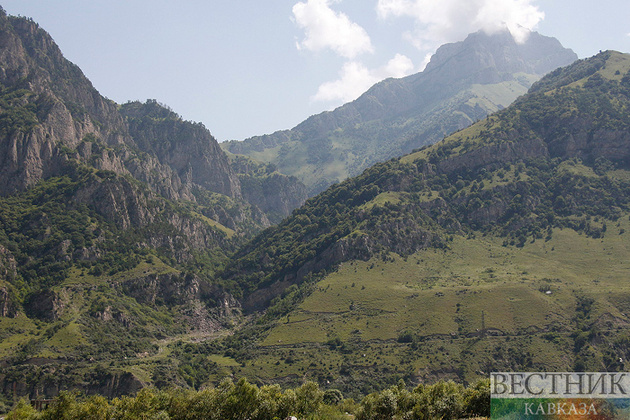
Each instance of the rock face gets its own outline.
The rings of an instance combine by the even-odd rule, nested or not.
[[[254,204],[267,214],[271,223],[278,223],[285,217],[291,214],[291,211],[303,204],[307,197],[306,187],[294,177],[289,177],[276,172],[266,177],[260,178],[239,175],[243,197],[250,203]]]
[[[30,295],[28,300],[24,304],[26,312],[28,316],[48,321],[54,321],[61,318],[69,304],[69,299],[65,289],[59,292],[50,290],[44,290]]]
[[[18,306],[14,303],[12,294],[10,288],[6,286],[0,286],[0,317],[15,317],[18,312]]]
[[[4,195],[23,190],[40,180],[58,173],[64,160],[60,150],[61,146],[75,148],[87,134],[91,134],[107,145],[131,143],[122,116],[118,113],[116,105],[100,96],[78,67],[67,61],[50,36],[34,22],[21,18],[9,17],[0,13],[0,80],[5,94],[12,92],[17,98],[4,105],[4,112],[15,117],[4,121],[0,145],[1,157],[0,168],[0,192]]]
[[[59,395],[61,391],[79,391],[87,395],[100,395],[111,398],[134,394],[147,385],[131,373],[119,371],[110,373],[100,370],[81,376],[68,377],[59,373],[65,368],[50,364],[39,366],[33,364],[24,369],[23,375],[7,376],[0,379],[0,390],[6,395],[20,395],[24,396],[53,398]]]
[[[294,177],[280,174],[274,164],[262,164],[244,156],[230,155],[230,162],[233,169],[238,175],[240,181],[242,194],[246,201],[255,205],[268,215],[270,222],[277,223],[305,202],[307,195],[306,187]]]
[[[0,246],[0,280],[5,281],[9,281],[16,277],[16,263],[15,259],[12,254],[8,249],[1,245]]]
[[[15,317],[19,312],[19,305],[13,288],[10,283],[17,277],[16,261],[11,252],[0,244],[0,317]]]
[[[512,162],[519,159],[541,158],[550,156],[548,150],[543,140],[539,138],[528,140],[524,140],[517,143],[503,143],[496,145],[492,145],[475,150],[463,155],[452,157],[438,163],[436,168],[439,172],[448,174],[460,170],[470,170],[481,167],[492,165],[500,165],[507,162]]]
[[[145,105],[137,102],[123,105],[121,111],[126,118],[129,126],[129,130],[135,142],[142,151],[156,157],[162,163],[168,166],[180,182],[190,189],[194,185],[232,197],[239,198],[241,194],[238,179],[230,167],[227,157],[222,151],[217,142],[203,125],[183,122],[178,115],[154,101],[148,101]],[[142,177],[142,172],[138,171],[138,175]]]
[[[184,121],[167,107],[150,100],[145,103],[133,102],[120,106],[101,96],[77,66],[66,60],[50,36],[33,21],[10,16],[0,12],[0,84],[2,84],[0,108],[4,117],[0,123],[0,195],[7,195],[26,190],[41,180],[62,174],[70,162],[76,161],[99,170],[111,171],[119,175],[130,176],[144,183],[155,193],[168,199],[196,201],[193,190],[198,189],[221,194],[236,200],[243,200],[239,178],[230,166],[228,158],[206,128],[201,124]],[[303,201],[302,196],[294,200],[279,201],[274,197],[268,201],[257,199],[271,214],[285,216]],[[295,180],[283,179],[284,183],[298,191],[299,187]]]
[[[77,151],[68,157],[77,158],[98,168],[122,174],[133,174],[153,187],[160,187],[153,179],[157,170],[157,178],[171,180],[171,187],[167,194],[175,198],[190,198],[190,189],[194,183],[212,191],[236,198],[241,197],[238,179],[230,169],[227,158],[216,141],[202,125],[184,122],[175,114],[153,101],[144,105],[137,103],[123,108],[128,114],[119,112],[117,105],[101,96],[76,66],[67,61],[48,34],[31,22],[18,18],[1,16],[4,44],[0,82],[8,89],[23,89],[24,112],[31,111],[34,127],[19,125],[5,128],[0,145],[3,157],[1,193],[7,194],[25,189],[40,180],[58,174],[68,156],[60,152],[61,147]],[[160,114],[166,114],[171,118],[165,121]],[[161,118],[162,123],[150,123]]]
[[[405,154],[416,148],[441,140],[444,136],[461,129],[497,110],[507,106],[518,96],[524,94],[534,81],[553,69],[573,62],[578,57],[570,50],[563,48],[557,40],[532,33],[525,44],[517,44],[508,32],[492,35],[480,32],[469,35],[464,41],[441,46],[423,72],[399,79],[387,79],[375,85],[355,101],[346,104],[330,112],[325,112],[311,117],[292,129],[247,139],[241,142],[234,141],[221,144],[226,150],[276,164],[282,173],[295,176],[307,185],[311,196],[329,185],[355,175],[374,163]]]

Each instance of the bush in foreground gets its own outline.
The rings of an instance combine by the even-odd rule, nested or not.
[[[216,387],[197,391],[182,389],[157,390],[153,388],[144,388],[134,396],[124,396],[110,401],[101,396],[79,397],[76,393],[64,392],[45,410],[38,412],[25,400],[21,400],[7,416],[7,420],[199,420],[261,420],[284,419],[291,416],[303,419],[347,419],[347,411],[356,414],[356,420],[388,420],[392,419],[421,420],[440,418],[444,420],[489,415],[489,381],[483,379],[467,388],[451,381],[442,381],[430,386],[420,385],[408,391],[402,381],[397,386],[366,396],[359,405],[350,400],[344,400],[340,390],[321,391],[316,383],[308,381],[298,388],[282,390],[279,385],[266,385],[259,387],[242,378],[236,383],[227,378]]]

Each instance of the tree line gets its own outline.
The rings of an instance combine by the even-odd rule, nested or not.
[[[45,410],[37,411],[27,399],[20,400],[5,419],[10,420],[200,420],[261,420],[284,419],[291,416],[304,419],[346,419],[353,414],[357,420],[382,420],[391,419],[424,420],[439,418],[444,420],[468,417],[489,416],[490,406],[490,380],[483,379],[467,387],[452,381],[440,381],[432,385],[421,384],[411,389],[407,388],[402,380],[395,386],[368,395],[359,402],[344,398],[341,392],[335,389],[321,390],[316,382],[308,381],[296,388],[282,390],[278,384],[257,386],[243,378],[235,382],[227,377],[216,387],[198,391],[181,388],[158,390],[154,388],[144,388],[134,396],[124,396],[110,400],[100,395],[82,396],[73,392],[62,392]]]

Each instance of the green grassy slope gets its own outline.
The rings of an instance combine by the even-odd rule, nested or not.
[[[629,336],[630,287],[627,282],[630,268],[626,258],[630,249],[627,233],[630,223],[627,212],[599,238],[593,238],[570,229],[553,229],[552,239],[529,241],[522,247],[503,245],[503,240],[490,235],[471,237],[456,236],[447,249],[428,249],[403,257],[393,254],[364,261],[347,262],[315,284],[313,292],[295,308],[273,322],[256,347],[242,353],[246,363],[233,371],[264,382],[286,381],[295,384],[304,378],[319,380],[352,393],[368,392],[402,377],[409,381],[430,381],[441,377],[473,382],[493,369],[598,369],[623,370],[629,353],[625,343]]]
[[[263,343],[268,346],[278,343],[324,342],[333,337],[349,340],[353,331],[361,330],[360,337],[365,340],[397,338],[402,332],[411,331],[420,337],[442,334],[468,335],[481,328],[481,312],[485,312],[485,327],[513,334],[531,327],[546,328],[569,326],[573,313],[575,294],[579,292],[598,297],[596,317],[606,313],[622,318],[623,309],[616,308],[616,297],[628,293],[627,277],[630,271],[630,264],[623,264],[623,260],[630,250],[630,243],[614,231],[629,227],[626,219],[603,240],[590,238],[567,229],[557,231],[550,241],[539,240],[522,248],[503,247],[500,240],[490,237],[474,239],[457,237],[448,251],[428,250],[413,254],[404,259],[399,256],[392,256],[395,262],[378,260],[346,262],[338,270],[318,283],[315,291],[294,311],[282,318]],[[607,301],[608,291],[616,291],[612,302]],[[456,322],[453,314],[461,316],[464,320]],[[418,325],[418,317],[424,317],[422,325]]]
[[[226,341],[226,351],[243,364],[233,371],[263,381],[297,382],[308,377],[355,394],[367,392],[403,378],[417,382],[449,377],[470,382],[492,370],[624,370],[628,359],[630,292],[627,285],[630,217],[630,138],[628,134],[630,83],[630,56],[606,52],[549,75],[513,105],[427,149],[373,167],[315,197],[278,226],[264,232],[237,253],[222,275],[244,286],[246,308],[254,309],[268,301],[265,315],[238,336],[247,345]]]

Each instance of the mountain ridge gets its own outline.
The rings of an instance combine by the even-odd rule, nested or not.
[[[527,89],[535,79],[563,64],[568,64],[578,58],[572,51],[563,48],[558,41],[533,32],[525,45],[517,44],[508,32],[490,36],[480,31],[467,37],[464,41],[440,47],[424,71],[399,79],[387,79],[374,85],[359,98],[334,110],[312,116],[292,129],[240,141],[222,142],[223,148],[233,153],[249,155],[260,160],[274,163],[284,173],[294,175],[307,184],[311,196],[333,182],[337,182],[356,174],[371,164],[407,153],[426,144],[433,143],[508,104]],[[493,96],[475,92],[474,86],[492,86]],[[329,170],[331,178],[326,179]]]
[[[305,374],[351,395],[363,395],[395,384],[399,378],[414,384],[446,379],[471,383],[494,371],[556,371],[624,370],[628,359],[630,291],[626,283],[630,202],[630,55],[609,50],[549,73],[512,105],[421,150],[377,164],[315,196],[278,225],[262,232],[233,255],[221,275],[242,289],[243,310],[260,316],[224,343],[236,360],[246,363],[239,371],[249,378],[293,385]]]
[[[581,159],[589,165],[605,165],[605,160],[623,163],[630,153],[630,140],[626,129],[627,105],[611,106],[609,95],[624,104],[625,83],[629,80],[630,62],[628,56],[613,52],[606,52],[587,60],[581,60],[565,69],[553,72],[532,88],[532,92],[516,101],[512,106],[446,138],[432,147],[370,167],[361,176],[342,182],[310,200],[291,217],[256,238],[238,252],[228,268],[228,276],[238,276],[239,270],[249,266],[257,267],[260,261],[272,261],[278,269],[263,263],[265,276],[261,284],[290,281],[299,282],[307,273],[323,270],[348,259],[372,257],[381,248],[398,253],[414,252],[435,241],[421,225],[428,222],[428,226],[459,230],[457,220],[467,220],[458,210],[451,214],[446,203],[446,196],[431,200],[425,197],[426,179],[478,173],[480,168],[491,168],[495,171],[502,165],[520,160],[555,159]],[[398,203],[407,202],[407,218],[395,218],[392,227],[379,234],[381,225],[369,222],[368,211],[360,207],[389,192],[410,195],[392,200]],[[484,209],[489,217],[485,224],[496,222],[509,207],[505,202],[496,209]],[[601,73],[606,70],[607,63],[615,66],[617,73],[604,78]],[[390,239],[394,231],[407,232],[395,240]],[[390,210],[395,214],[404,214],[398,204]],[[329,223],[320,224],[321,217],[334,221],[331,231]],[[445,246],[446,242],[439,235],[434,245]],[[571,72],[580,76],[576,81],[563,75]],[[443,215],[432,221],[424,213]],[[366,235],[365,221],[375,235]],[[594,122],[592,115],[599,115],[603,122]],[[580,81],[584,85],[564,88]],[[567,81],[558,84],[549,82],[558,79]],[[287,241],[273,240],[286,235]],[[285,250],[291,258],[280,255]],[[611,130],[605,124],[620,128]],[[343,207],[349,215],[340,214]],[[544,107],[548,115],[538,110]],[[338,209],[337,203],[345,203]]]
[[[240,320],[240,304],[214,276],[232,251],[256,232],[287,215],[306,198],[304,187],[295,179],[278,173],[273,169],[243,171],[225,154],[203,124],[189,122],[155,100],[118,104],[101,96],[79,68],[64,58],[51,36],[30,19],[9,16],[0,12],[0,314],[0,330],[3,373],[0,382],[5,402],[11,385],[19,395],[38,393],[34,382],[25,383],[24,371],[71,366],[72,372],[46,384],[52,394],[74,387],[115,396],[149,383],[120,366],[103,370],[90,361],[158,354],[158,340],[191,334],[203,337],[216,336]],[[112,380],[108,388],[94,382]]]

